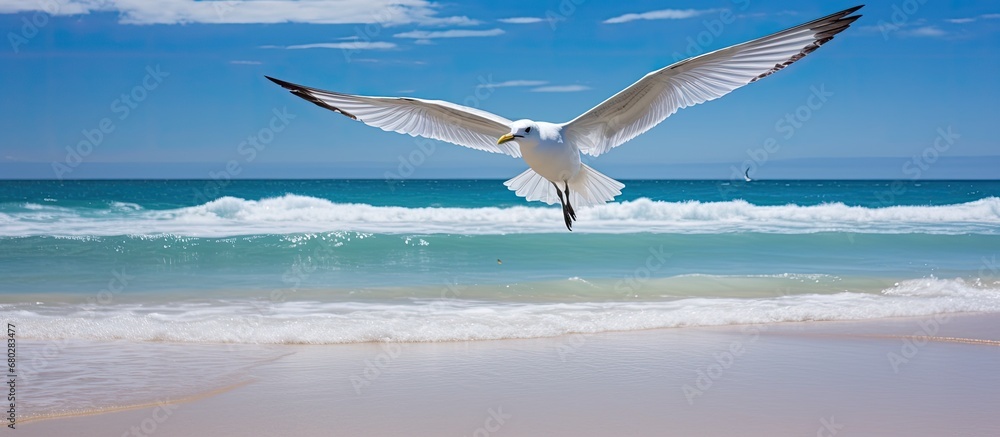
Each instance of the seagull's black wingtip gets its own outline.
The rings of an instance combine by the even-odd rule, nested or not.
[[[301,89],[304,87],[295,84],[272,77],[265,75],[265,78],[284,88],[291,90]]]
[[[863,15],[851,15],[859,10],[866,5],[862,4],[848,9],[843,12],[845,17],[844,19],[851,19],[851,23],[861,17]]]
[[[336,112],[355,120],[359,120],[358,117],[348,112],[329,104],[313,95],[313,92],[328,93],[323,91],[299,85],[278,79],[265,75],[267,79],[290,91],[292,94],[326,109]]]

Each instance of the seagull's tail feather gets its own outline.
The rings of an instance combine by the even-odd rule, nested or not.
[[[571,194],[571,204],[575,207],[584,207],[602,204],[621,194],[621,190],[625,185],[600,173],[586,165],[582,165],[581,171],[569,182]],[[529,201],[541,201],[551,205],[559,202],[556,189],[551,182],[529,168],[519,175],[503,183],[517,195]]]
[[[598,205],[614,200],[615,197],[621,194],[621,190],[625,185],[601,173],[586,165],[582,164],[581,171],[569,182],[571,193],[571,201],[573,205],[582,207]]]
[[[552,183],[537,173],[531,167],[519,175],[503,183],[518,196],[526,198],[529,201],[541,201],[547,204],[551,205],[559,202],[555,188]]]

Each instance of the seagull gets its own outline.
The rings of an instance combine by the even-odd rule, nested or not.
[[[479,150],[522,158],[529,168],[503,184],[528,201],[541,201],[552,206],[557,200],[561,204],[566,228],[571,231],[577,216],[574,208],[598,205],[613,200],[625,185],[581,163],[581,153],[597,157],[649,130],[680,109],[719,98],[738,88],[766,77],[805,57],[849,27],[861,15],[853,15],[862,5],[851,8],[757,39],[686,59],[649,73],[633,84],[568,122],[558,123],[520,119],[515,121],[478,109],[443,101],[404,97],[381,97],[354,95],[316,89],[265,76],[298,97],[357,121],[388,131],[440,140]]]

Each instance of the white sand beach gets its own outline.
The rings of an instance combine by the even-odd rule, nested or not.
[[[322,435],[408,436],[643,435],[921,435],[992,435],[1000,432],[1000,417],[993,413],[1000,404],[1000,376],[994,368],[1000,354],[1000,319],[995,315],[961,315],[854,322],[826,322],[669,329],[500,341],[261,347],[257,352],[235,351],[226,345],[201,346],[243,357],[247,362],[231,362],[234,369],[272,353],[278,358],[245,367],[245,379],[207,393],[161,398],[167,403],[31,421],[17,425],[20,435],[53,436],[155,435],[159,436]],[[180,367],[170,378],[197,378],[198,369]],[[179,351],[192,345],[158,344]],[[68,392],[74,390],[72,375],[65,375]],[[31,386],[26,386],[22,396],[31,396]],[[118,344],[118,348],[149,346]]]

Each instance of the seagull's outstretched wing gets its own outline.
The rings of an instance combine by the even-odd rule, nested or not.
[[[270,80],[287,89],[293,94],[324,108],[340,113],[350,118],[384,130],[436,139],[471,148],[494,153],[503,153],[520,158],[520,149],[515,141],[497,144],[497,138],[510,132],[510,120],[484,111],[447,102],[404,97],[375,97],[344,94],[306,87],[265,76]]]
[[[680,109],[718,98],[738,88],[774,73],[809,54],[844,30],[861,15],[849,16],[864,5],[855,7],[761,38],[684,60],[648,74],[638,81],[575,119],[563,125],[563,136],[576,143],[583,153],[597,156],[647,131]]]

